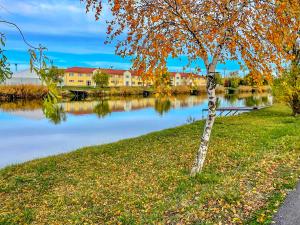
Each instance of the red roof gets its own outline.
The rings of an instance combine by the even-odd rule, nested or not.
[[[72,67],[67,69],[66,68],[65,72],[74,73],[93,73],[93,71],[98,69],[106,73],[116,75],[123,75],[124,73],[124,72],[128,71],[134,76],[141,76],[136,71],[126,70],[106,69],[98,68],[92,68],[76,67]],[[174,76],[178,73],[182,76],[180,77],[198,76],[200,75],[189,73],[173,72],[169,73],[173,76]]]
[[[90,68],[76,67],[73,67],[66,69],[65,72],[78,73],[93,73],[94,69],[95,70],[94,68]]]

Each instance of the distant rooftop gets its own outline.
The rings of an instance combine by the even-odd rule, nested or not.
[[[92,72],[98,69],[106,73],[111,74],[118,75],[122,75],[125,73],[123,72],[129,71],[132,75],[137,76],[141,76],[136,71],[128,70],[108,69],[100,68],[96,68],[78,67],[77,67],[66,68],[65,72],[70,73],[94,73]],[[192,75],[195,76],[200,76],[200,75],[192,73],[176,72],[170,72],[170,75],[171,73],[174,77],[177,74],[179,74],[184,77],[187,77]]]

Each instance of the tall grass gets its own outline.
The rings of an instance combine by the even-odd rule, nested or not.
[[[183,85],[179,86],[173,86],[171,89],[171,93],[175,95],[180,94],[189,94],[191,91],[191,87]]]
[[[39,85],[33,85],[27,84],[25,85],[0,85],[0,98],[3,99],[41,99],[47,95],[48,94],[48,90],[47,87]]]

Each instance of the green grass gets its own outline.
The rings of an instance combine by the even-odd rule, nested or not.
[[[295,186],[300,174],[300,139],[299,135],[300,119],[291,117],[289,109],[279,104],[270,108],[237,116],[217,119],[214,128],[209,151],[203,173],[193,178],[188,175],[198,146],[203,126],[203,121],[171,129],[160,131],[136,138],[105,145],[85,148],[66,154],[32,161],[0,170],[0,224],[118,224],[219,224],[266,224],[270,223],[272,215],[279,206],[288,190]]]

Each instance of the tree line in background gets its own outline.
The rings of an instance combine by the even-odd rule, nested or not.
[[[234,72],[230,72],[228,76],[226,77],[222,77],[221,73],[218,73],[218,71],[215,75],[216,83],[219,85],[223,85],[224,87],[233,88],[237,88],[240,86],[246,86],[257,87],[265,85],[269,85],[271,84],[270,79],[262,78],[258,81],[254,80],[253,77],[250,73],[243,77],[239,75],[238,71]]]

